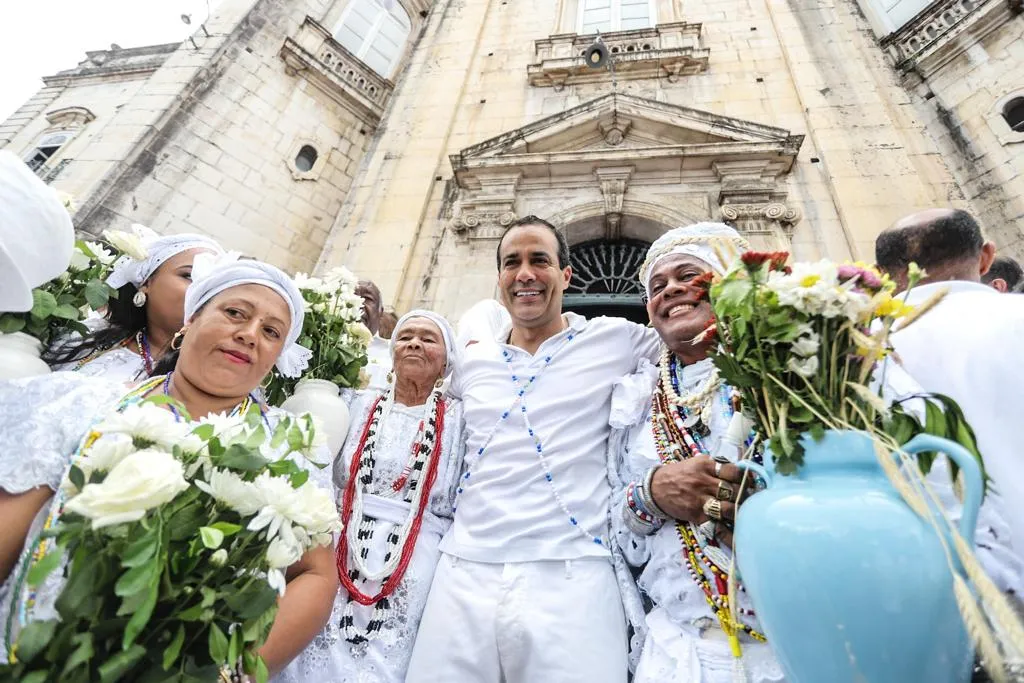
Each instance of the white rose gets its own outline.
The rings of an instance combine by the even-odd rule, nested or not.
[[[226,549],[221,548],[213,553],[210,558],[210,562],[215,566],[221,567],[226,563],[228,558],[228,554]]]
[[[134,445],[130,436],[120,433],[108,433],[102,435],[84,454],[77,464],[78,468],[83,472],[86,482],[95,471],[109,472],[128,455],[137,450]]]
[[[221,503],[243,516],[253,515],[267,503],[260,489],[252,483],[244,481],[241,477],[227,470],[221,469],[214,469],[211,473],[207,482],[196,480],[195,485]]]
[[[85,270],[89,268],[91,264],[91,259],[81,249],[76,246],[72,252],[69,265],[69,269],[72,271],[77,272]]]
[[[148,252],[140,235],[136,232],[129,233],[121,231],[105,230],[102,235],[114,248],[133,259],[139,261],[148,258]]]
[[[155,444],[168,449],[183,441],[190,432],[190,427],[184,423],[179,423],[171,412],[151,403],[141,403],[129,407],[119,413],[115,413],[107,418],[96,429],[103,433],[125,433],[140,441]]]
[[[79,495],[71,498],[65,509],[91,519],[93,529],[142,519],[147,511],[173,500],[177,495],[190,486],[184,477],[183,464],[167,452],[154,449],[145,449],[130,454],[119,462],[109,473],[102,483],[87,484]]]
[[[372,340],[373,335],[367,327],[362,322],[352,324],[349,328],[349,333],[360,343],[367,346]]]

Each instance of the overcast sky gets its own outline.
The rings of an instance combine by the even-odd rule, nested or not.
[[[113,42],[125,48],[185,40],[207,16],[207,0],[2,0],[0,4],[0,121],[7,118],[42,86],[41,77],[75,66],[84,59],[86,51],[108,49]],[[180,20],[180,14],[191,14],[193,22],[190,28]],[[213,7],[219,0],[208,0]]]

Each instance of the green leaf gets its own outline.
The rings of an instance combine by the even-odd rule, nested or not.
[[[36,671],[29,674],[13,679],[19,683],[46,683],[49,676],[48,671]]]
[[[205,527],[200,527],[199,532],[203,544],[207,549],[215,550],[220,547],[224,539],[224,534],[220,530],[210,527],[203,526]]]
[[[247,590],[225,596],[225,602],[240,620],[246,620],[260,615],[275,605],[277,600],[277,593],[265,583],[254,584]]]
[[[122,649],[127,650],[134,642],[139,633],[144,629],[153,613],[157,600],[159,592],[159,584],[155,580],[150,586],[149,591],[145,599],[132,615],[124,631],[122,642]]]
[[[35,587],[39,586],[42,582],[54,569],[58,567],[63,557],[63,552],[60,550],[54,550],[47,554],[32,566],[27,576],[27,581],[30,586]]]
[[[57,620],[33,621],[20,631],[17,641],[17,654],[20,661],[27,663],[32,661],[50,642],[58,624]]]
[[[102,683],[108,683],[120,680],[136,664],[146,655],[146,649],[140,645],[134,645],[129,649],[121,652],[111,657],[103,664],[98,669]]]
[[[78,645],[68,658],[62,670],[62,677],[65,677],[78,667],[89,662],[95,654],[93,640],[93,634],[88,631],[76,634],[70,641]]]
[[[73,559],[68,581],[61,592],[56,604],[63,620],[69,621],[82,610],[87,600],[95,595],[104,578],[106,557],[101,553],[90,553],[83,547]]]
[[[240,525],[221,521],[211,525],[211,528],[218,530],[225,536],[231,536],[241,531],[243,527]]]
[[[114,593],[122,598],[135,595],[156,582],[159,577],[159,565],[154,558],[144,564],[132,568],[122,574],[115,585]]]
[[[205,608],[210,607],[215,603],[217,596],[217,591],[206,586],[201,586],[200,590],[202,597],[201,607]]]
[[[84,294],[87,302],[91,308],[97,310],[107,305],[111,295],[111,288],[104,282],[97,279],[87,283],[84,289]]]
[[[163,654],[162,665],[165,671],[170,669],[177,660],[182,648],[185,636],[185,628],[184,624],[179,624],[176,632],[169,645],[165,649]]]
[[[210,659],[217,664],[222,664],[227,663],[228,647],[228,640],[226,636],[216,623],[210,623],[209,628],[208,646]]]
[[[80,316],[80,312],[78,308],[69,304],[60,304],[53,311],[52,316],[58,318],[68,320],[77,320]]]
[[[72,465],[69,470],[68,476],[72,484],[80,491],[85,487],[85,479],[84,474],[80,468],[76,465]]]
[[[264,660],[261,656],[257,656],[255,677],[257,683],[268,683],[269,679],[269,670]]]
[[[236,627],[230,636],[228,649],[227,660],[230,664],[236,662],[241,655],[244,644],[242,639],[243,631],[242,629]]]
[[[125,567],[138,567],[149,562],[160,546],[160,535],[159,528],[155,528],[130,544],[125,549],[122,556],[121,564]]]
[[[297,489],[307,482],[309,478],[309,472],[305,470],[302,470],[291,475],[289,478],[290,483],[292,487]]]
[[[7,334],[22,331],[26,324],[26,322],[23,316],[10,313],[6,313],[0,316],[0,333]]]
[[[263,457],[240,444],[232,444],[227,450],[219,459],[217,464],[222,467],[242,471],[259,471],[266,467],[268,461]]]
[[[31,311],[31,315],[38,319],[44,319],[50,317],[58,305],[56,298],[50,293],[41,289],[33,289],[33,305]]]

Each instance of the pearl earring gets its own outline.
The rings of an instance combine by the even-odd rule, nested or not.
[[[133,297],[132,301],[135,307],[141,308],[145,306],[147,299],[147,294],[143,291],[138,291]]]

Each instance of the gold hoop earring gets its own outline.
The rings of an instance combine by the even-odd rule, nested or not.
[[[185,328],[181,328],[173,337],[170,343],[170,349],[173,351],[179,351],[182,345],[185,332]]]
[[[434,385],[435,390],[436,389],[441,389],[444,383],[444,378],[443,377],[437,379]]]

